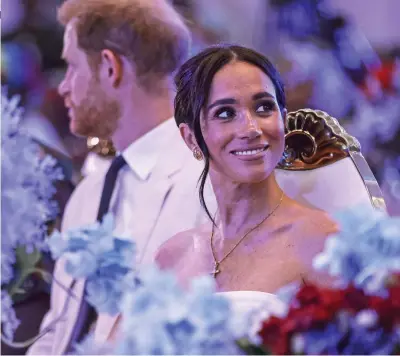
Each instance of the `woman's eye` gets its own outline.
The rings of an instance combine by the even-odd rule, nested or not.
[[[225,119],[229,119],[234,117],[235,115],[235,111],[231,108],[222,108],[216,111],[214,116],[218,118]]]
[[[255,111],[258,113],[264,113],[273,111],[275,107],[275,104],[270,102],[264,102],[266,103],[261,103],[261,104],[257,106]]]

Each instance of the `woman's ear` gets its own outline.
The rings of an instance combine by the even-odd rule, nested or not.
[[[190,128],[186,123],[181,123],[179,126],[179,128],[181,136],[185,142],[188,147],[191,151],[195,150],[195,148],[199,148],[195,136],[193,132]]]
[[[122,79],[123,69],[123,64],[120,57],[112,51],[108,49],[105,49],[101,51],[102,72],[103,70],[102,76],[111,82],[111,86],[116,87],[119,85]]]

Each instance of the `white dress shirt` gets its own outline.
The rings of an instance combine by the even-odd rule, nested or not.
[[[177,128],[173,120],[168,120],[143,136],[126,148],[122,154],[128,164],[120,170],[118,175],[109,210],[116,218],[115,234],[121,238],[134,239],[137,245],[137,263],[142,262],[147,246],[147,239],[139,238],[148,234],[140,223],[143,216],[143,207],[146,203],[146,197],[141,194],[149,189],[148,185],[152,184],[148,179],[158,160],[162,158],[163,150],[170,141],[176,139],[176,132]],[[97,193],[101,196],[101,190]]]
[[[148,227],[143,227],[140,223],[142,216],[141,208],[146,202],[146,197],[139,193],[145,191],[149,183],[148,178],[157,162],[157,160],[162,159],[163,150],[170,140],[176,139],[175,130],[177,130],[176,126],[173,120],[168,120],[157,127],[130,145],[122,154],[128,164],[119,172],[109,211],[113,213],[116,218],[115,235],[123,238],[134,239],[137,245],[137,250],[136,263],[141,263],[147,251],[147,262],[152,261],[152,255],[155,253],[154,248],[158,248],[160,244],[156,244],[149,252],[149,240],[137,237],[149,235],[147,231],[143,231]],[[101,342],[108,338],[109,330],[104,327],[114,322],[115,317],[106,314],[99,314],[95,328],[95,339]],[[101,195],[101,190],[97,193]]]
[[[199,201],[197,183],[204,164],[196,160],[183,141],[173,119],[169,119],[133,143],[122,154],[128,163],[119,173],[109,208],[115,217],[115,236],[135,240],[137,255],[133,265],[153,263],[154,256],[161,244],[179,232],[204,224],[208,219]],[[62,227],[63,231],[73,228],[78,228],[95,222],[108,164],[107,166],[84,178],[72,194],[65,210]],[[72,290],[77,299],[70,300],[66,316],[48,333],[37,341],[29,350],[28,354],[60,354],[65,353],[79,314],[79,306],[84,294],[84,280],[77,280]],[[41,330],[53,320],[62,313],[67,296],[64,290],[53,282],[52,291],[51,306],[42,323]],[[100,343],[105,342],[109,336],[116,318],[100,313],[95,328],[95,339]],[[68,289],[72,284],[73,278],[65,272],[63,262],[58,260],[54,273],[54,277]],[[206,200],[211,212],[216,210],[215,199],[208,185]]]

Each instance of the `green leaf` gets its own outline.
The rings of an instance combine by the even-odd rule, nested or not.
[[[243,338],[236,341],[237,345],[248,355],[270,355],[273,354],[269,352],[262,347],[251,343],[250,341],[244,338]]]
[[[15,249],[16,262],[14,267],[16,271],[15,278],[10,283],[7,288],[7,289],[14,301],[19,300],[22,295],[26,295],[26,291],[22,288],[23,284],[27,277],[31,274],[37,264],[40,260],[42,256],[41,252],[37,250],[32,251],[31,253],[27,253],[24,246],[20,246]]]
[[[39,250],[35,250],[31,253],[27,253],[27,252],[24,246],[23,246],[16,248],[16,267],[18,271],[19,274],[23,275],[25,271],[30,270],[35,267],[40,260],[41,258],[41,253]]]
[[[19,246],[21,247],[16,248],[16,262],[14,267],[16,272],[15,277],[10,283],[7,288],[10,295],[14,300],[20,296],[27,292],[22,288],[23,284],[26,279],[33,271],[35,267],[41,258],[41,251],[35,250],[31,253],[27,253],[27,252],[24,246]]]
[[[23,289],[19,288],[15,288],[13,291],[13,294],[16,295],[21,294],[19,295],[23,295],[27,292]]]

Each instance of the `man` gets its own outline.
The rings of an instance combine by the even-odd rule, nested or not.
[[[170,5],[162,0],[66,0],[59,10],[58,18],[65,27],[63,57],[67,63],[68,68],[59,90],[69,111],[71,131],[77,135],[111,139],[124,162],[111,175],[117,176],[109,208],[103,209],[103,202],[110,175],[105,171],[86,177],[75,190],[68,204],[64,217],[62,229],[66,230],[94,222],[104,214],[100,210],[111,211],[116,218],[116,235],[133,238],[137,245],[137,263],[143,264],[152,262],[156,250],[164,241],[178,232],[202,224],[206,219],[199,202],[196,187],[202,166],[186,147],[173,120],[173,95],[172,74],[187,56],[190,36],[182,20]],[[29,350],[30,354],[63,354],[69,352],[74,343],[82,337],[82,327],[84,280],[74,280],[66,272],[61,258],[57,263],[54,276],[55,280],[72,291],[77,298],[71,297],[58,284],[53,283],[50,309],[42,323],[41,329],[44,334]],[[102,343],[108,338],[116,319],[100,314],[95,318],[94,331],[97,342]],[[112,172],[113,163],[107,172]]]

